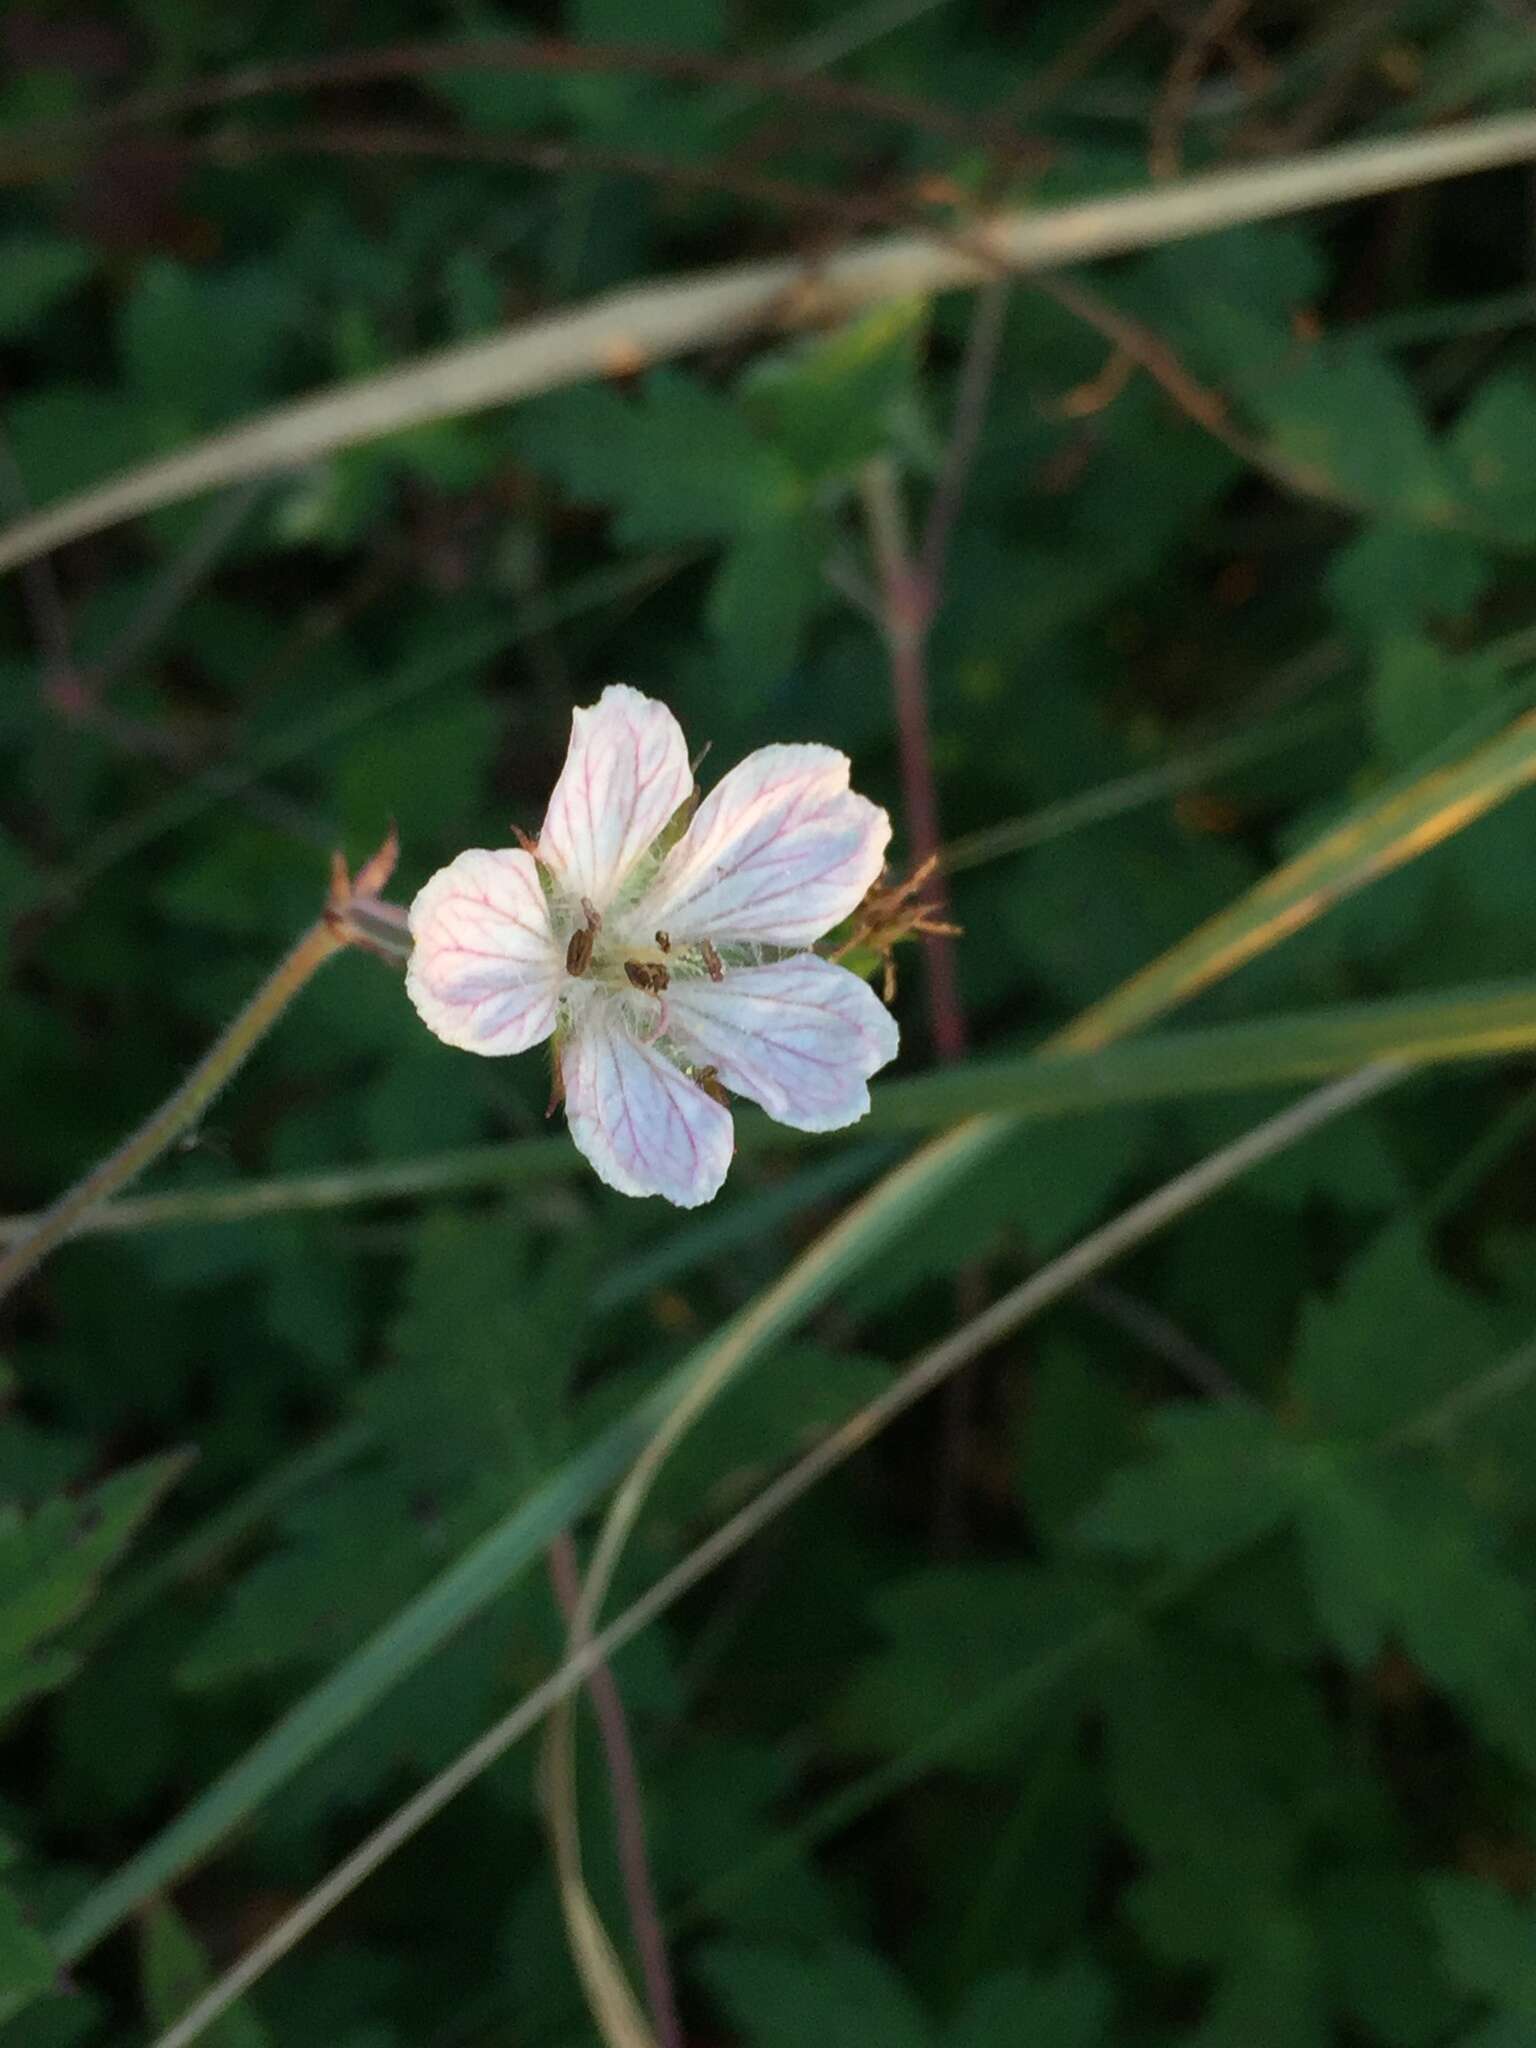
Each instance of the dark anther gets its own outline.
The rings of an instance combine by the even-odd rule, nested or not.
[[[625,973],[631,984],[642,991],[654,995],[660,995],[669,985],[668,969],[663,965],[630,960],[625,963]]]

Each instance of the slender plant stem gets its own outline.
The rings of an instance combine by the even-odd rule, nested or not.
[[[1536,1047],[1536,982],[1448,992],[1430,999],[1386,999],[1258,1019],[1237,1025],[1188,1028],[1089,1053],[991,1062],[972,1061],[964,1069],[891,1083],[875,1097],[868,1134],[887,1143],[898,1134],[931,1134],[965,1116],[999,1111],[1031,1123],[1124,1104],[1165,1104],[1316,1082],[1376,1057],[1398,1057],[1424,1071],[1528,1054]],[[344,1211],[378,1204],[440,1200],[545,1182],[582,1168],[580,1158],[565,1139],[551,1136],[473,1147],[395,1162],[265,1178],[227,1186],[131,1197],[92,1210],[81,1221],[80,1234],[116,1234],[194,1225],[216,1227],[272,1216]],[[794,1146],[784,1128],[742,1116],[737,1149],[743,1154]],[[39,1216],[0,1217],[0,1245],[28,1236]],[[658,1250],[657,1263],[669,1275],[674,1270]]]
[[[53,566],[45,561],[27,564],[22,579],[22,596],[37,647],[45,685],[59,690],[73,679],[75,668],[68,614]],[[30,515],[30,505],[26,483],[7,434],[0,430],[0,489],[20,518]]]
[[[1417,1206],[1418,1217],[1430,1228],[1442,1226],[1482,1185],[1489,1175],[1536,1130],[1536,1087],[1525,1090],[1464,1152],[1435,1188],[1429,1191]]]
[[[188,598],[209,574],[267,488],[264,481],[255,481],[215,503],[185,549],[172,559],[150,588],[141,605],[111,648],[88,668],[89,683],[99,693],[103,693],[146,652]]]
[[[98,112],[16,128],[5,142],[4,165],[9,178],[29,164],[46,164],[48,151],[89,151],[110,135],[130,128],[156,125],[260,98],[439,75],[491,72],[554,75],[642,74],[668,82],[732,88],[933,134],[972,147],[989,144],[1013,159],[1039,160],[1040,147],[1022,142],[1012,121],[970,114],[937,102],[816,75],[811,65],[830,60],[805,54],[789,64],[632,42],[609,44],[504,36],[407,43],[250,67],[216,77],[136,95]]]
[[[399,1809],[254,1945],[152,2047],[188,2048],[281,1958],[464,1789],[592,1676],[600,1665],[943,1380],[1088,1279],[1249,1170],[1393,1085],[1406,1070],[1396,1062],[1378,1062],[1317,1090],[1170,1181],[993,1303],[977,1318],[913,1361],[886,1390],[756,1495],[604,1629],[583,1638],[550,1676]],[[596,1559],[586,1582],[590,1590],[598,1574]]]
[[[882,595],[881,622],[889,657],[908,833],[915,868],[932,868],[936,919],[948,922],[948,884],[938,865],[942,844],[929,715],[928,657],[933,627],[941,609],[949,550],[980,440],[1006,319],[1008,286],[1000,280],[981,288],[968,331],[948,440],[920,544],[915,550],[907,542],[897,477],[887,461],[869,464],[862,479],[863,500]],[[936,1526],[941,1542],[952,1548],[959,1535],[965,1461],[972,1434],[976,1389],[973,1373],[956,1373],[946,1391],[937,1475]],[[963,1058],[970,1042],[950,932],[936,929],[923,934],[930,1033],[938,1059],[947,1066]],[[973,1264],[956,1275],[955,1308],[962,1323],[979,1312],[985,1295],[981,1271]]]
[[[119,1192],[191,1127],[322,966],[338,952],[354,945],[396,960],[410,951],[405,911],[378,896],[396,864],[397,843],[393,827],[381,846],[352,877],[339,853],[334,854],[324,910],[184,1080],[144,1124],[40,1216],[32,1229],[0,1255],[0,1300],[103,1202]]]
[[[0,1254],[0,1301],[77,1227],[91,1211],[127,1186],[190,1128],[323,964],[349,943],[324,917],[305,933],[181,1084],[139,1129],[40,1215],[32,1231]]]
[[[642,1788],[621,1694],[606,1662],[593,1668],[588,1684],[604,1750],[613,1800],[618,1858],[651,2021],[660,2048],[684,2048],[663,1924],[657,1901],[647,1848]],[[549,1547],[548,1564],[555,1595],[568,1626],[573,1626],[580,1608],[582,1589],[575,1544],[569,1532],[562,1532]]]
[[[889,460],[882,457],[865,466],[860,487],[881,595],[879,622],[888,654],[908,839],[915,869],[938,862],[941,834],[928,719],[928,648],[932,626],[942,601],[941,570],[969,464],[965,446],[979,431],[986,387],[962,372],[962,407],[970,416],[953,432],[921,553],[915,555],[908,542],[898,479]],[[936,1474],[935,1530],[942,1549],[956,1549],[960,1537],[964,1466],[972,1432],[976,1391],[973,1373],[958,1373],[946,1387]],[[923,933],[926,1003],[933,1047],[941,1064],[951,1065],[964,1058],[969,1040],[950,933],[937,931]],[[956,1275],[955,1310],[962,1323],[979,1312],[983,1297],[980,1275],[973,1264]],[[947,922],[948,885],[935,867],[935,915]],[[972,346],[967,349],[967,369],[988,354]]]
[[[1210,54],[1237,25],[1250,0],[1214,0],[1192,27],[1165,80],[1153,115],[1148,153],[1150,169],[1155,177],[1166,178],[1176,175],[1181,167],[1181,137]]]
[[[999,278],[979,289],[961,364],[950,431],[922,539],[919,566],[931,592],[941,591],[949,546],[977,454],[1005,327],[1009,298],[1008,281]]]
[[[528,135],[461,133],[448,129],[351,120],[334,124],[308,124],[249,130],[227,128],[170,146],[168,154],[240,170],[271,156],[306,155],[362,160],[407,160],[518,165],[541,171],[646,180],[669,187],[728,195],[795,218],[806,217],[858,229],[890,224],[891,207],[877,195],[868,197],[823,190],[815,185],[702,161]]]
[[[919,867],[937,858],[942,840],[928,729],[927,641],[940,600],[939,586],[925,571],[908,542],[898,480],[887,457],[868,462],[860,476],[860,491],[881,591],[880,623],[890,667],[907,833],[913,865]],[[968,1042],[949,935],[934,932],[923,935],[930,1018],[936,1052],[945,1063],[962,1057]],[[937,912],[941,919],[945,910],[941,884]]]
[[[1336,698],[1299,712],[1242,727],[1148,769],[1138,770],[1052,803],[1024,817],[995,824],[946,843],[940,862],[946,873],[956,873],[1048,843],[1076,831],[1160,801],[1250,765],[1314,743],[1361,721],[1357,702]],[[1331,673],[1343,673],[1349,664],[1341,651]]]
[[[1203,1350],[1163,1311],[1110,1282],[1088,1282],[1083,1291],[1084,1301],[1100,1317],[1172,1367],[1192,1387],[1213,1401],[1225,1404],[1259,1405],[1219,1362]]]

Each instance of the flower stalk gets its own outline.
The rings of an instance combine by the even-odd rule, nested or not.
[[[76,1231],[98,1205],[119,1193],[197,1124],[207,1108],[321,968],[333,956],[353,945],[402,958],[409,948],[401,911],[378,898],[394,867],[398,846],[392,830],[386,842],[352,878],[337,854],[323,914],[297,942],[179,1086],[137,1130],[43,1212],[32,1232],[0,1254],[0,1301]]]

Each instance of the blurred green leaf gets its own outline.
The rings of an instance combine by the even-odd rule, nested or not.
[[[1527,1902],[1512,1898],[1484,1881],[1468,1876],[1441,1874],[1425,1880],[1425,1904],[1442,1943],[1446,1969],[1466,1991],[1503,2007],[1527,2027],[1536,2025],[1536,1918]]]
[[[831,596],[825,573],[829,536],[820,518],[793,515],[745,533],[731,542],[711,585],[705,616],[719,646],[726,672],[744,692],[759,690],[797,665],[807,627]]]
[[[1402,768],[1438,748],[1478,713],[1493,709],[1507,686],[1493,662],[1473,656],[1455,657],[1404,630],[1391,630],[1376,649],[1371,678],[1371,713],[1378,751],[1391,768]]]
[[[0,340],[14,341],[78,288],[94,267],[89,249],[80,242],[42,235],[10,234],[0,241]]]
[[[1111,2039],[1112,1995],[1106,1975],[1090,1962],[1081,1959],[1049,1972],[1015,1971],[983,1979],[970,1994],[957,2016],[941,2037],[947,2048],[1010,2048],[1022,2041],[1049,2041],[1056,2048],[1097,2048]]]
[[[11,2017],[55,1985],[59,1968],[50,1945],[37,1930],[25,1908],[9,1890],[0,1888],[0,2022]],[[11,1861],[8,1852],[2,1860]]]
[[[1464,533],[1429,530],[1389,522],[1373,525],[1334,555],[1327,580],[1330,595],[1343,620],[1366,638],[1386,640],[1388,652],[1426,626],[1455,624],[1468,618],[1494,578],[1495,568],[1484,547]],[[1399,766],[1448,737],[1460,719],[1428,732],[1418,746],[1404,746],[1393,755]],[[1468,705],[1463,718],[1476,706]]]
[[[1078,1526],[1083,1539],[1092,1545],[1189,1564],[1210,1561],[1279,1529],[1288,1519],[1293,1505],[1289,1453],[1268,1416],[1240,1407],[1173,1406],[1156,1412],[1146,1426],[1156,1453],[1151,1460],[1117,1470]]]
[[[1528,546],[1536,542],[1536,479],[1518,454],[1536,425],[1536,391],[1527,375],[1500,371],[1483,384],[1461,413],[1450,436],[1449,449],[1461,493],[1486,523],[1504,533],[1511,543]]]
[[[787,460],[758,437],[735,402],[685,373],[659,370],[648,375],[638,397],[628,398],[606,388],[586,387],[537,400],[524,411],[513,432],[524,460],[552,474],[578,500],[615,509],[615,536],[624,546],[641,547],[726,539],[780,525],[802,501],[802,489]]]
[[[861,1661],[834,1712],[833,1728],[843,1748],[899,1756],[952,1724],[961,1725],[968,1709],[1028,1674],[1102,1617],[1104,1601],[1093,1584],[1031,1567],[977,1564],[929,1569],[890,1584],[873,1601],[873,1618],[886,1646]],[[1010,1715],[996,1717],[961,1743],[945,1745],[951,1762],[964,1769],[985,1770],[1014,1752],[1025,1731],[1038,1726],[1044,1701],[1031,1690]]]
[[[1435,1941],[1425,1900],[1402,1867],[1383,1861],[1328,1873],[1317,1902],[1317,1923],[1324,1956],[1335,1981],[1337,2002],[1370,2036],[1397,2048],[1423,2048],[1446,2037],[1462,2006],[1448,1981],[1440,1946]]]
[[[6,428],[30,503],[41,505],[152,454],[170,438],[172,426],[164,414],[132,394],[58,380],[21,396],[6,406]]]
[[[212,280],[164,257],[144,264],[123,307],[120,324],[122,358],[128,381],[145,405],[177,421],[183,432],[215,423],[262,403],[277,387],[282,344],[297,322],[298,308],[290,283],[271,266],[238,268]]]
[[[101,1580],[187,1464],[184,1454],[169,1454],[123,1469],[80,1497],[50,1499],[28,1516],[13,1505],[0,1510],[0,1712],[7,1712],[28,1699],[61,1683],[75,1666],[73,1656],[49,1642],[90,1603]]]
[[[921,2012],[895,1976],[872,1953],[846,1946],[801,1954],[732,1944],[713,1947],[702,1960],[705,1977],[749,2048],[801,2048],[810,2040],[828,2048],[862,2048],[874,2038],[885,2048],[928,2048],[933,2038]]]
[[[927,327],[928,303],[918,299],[892,301],[840,326],[829,335],[766,358],[753,367],[742,383],[743,404],[762,432],[806,477],[819,480],[850,477],[861,464],[889,448],[903,409],[914,400],[919,352]]]
[[[1137,1440],[1133,1403],[1087,1347],[1058,1341],[1045,1345],[1035,1370],[1028,1413],[1021,1426],[1021,1488],[1033,1518],[1054,1542],[1069,1539],[1080,1514],[1119,1466],[1129,1459]]]
[[[1433,526],[1445,524],[1456,511],[1451,482],[1410,384],[1395,366],[1363,344],[1347,339],[1315,343],[1283,370],[1251,385],[1248,401],[1269,430],[1275,450],[1282,458],[1317,474],[1325,485],[1366,509]]]
[[[170,2028],[209,1985],[213,1974],[199,1944],[172,1905],[160,1901],[149,1908],[140,1925],[139,1944],[145,2014],[156,2031]],[[241,2003],[210,2026],[201,2037],[209,2048],[270,2048],[271,2037],[261,2025],[247,2003]]]
[[[1248,1861],[1265,1882],[1274,1883],[1300,1845],[1312,1813],[1324,1809],[1331,1739],[1322,1700],[1310,1679],[1237,1652],[1230,1643],[1207,1643],[1162,1627],[1133,1638],[1134,1654],[1115,1663],[1103,1690],[1109,1785],[1121,1823],[1146,1856],[1182,1869]]]
[[[1490,1366],[1499,1355],[1499,1345],[1482,1306],[1436,1271],[1423,1239],[1406,1225],[1382,1233],[1349,1267],[1332,1297],[1304,1305],[1291,1382],[1303,1425],[1329,1438],[1372,1440],[1407,1422]]]
[[[1329,1452],[1317,1452],[1300,1469],[1298,1524],[1322,1628],[1347,1661],[1360,1667],[1398,1645],[1502,1747],[1524,1762],[1536,1757],[1536,1614],[1530,1593],[1502,1562],[1463,1494],[1451,1481],[1421,1465],[1369,1468],[1348,1464]]]
[[[456,822],[474,813],[495,757],[497,720],[494,708],[484,695],[468,688],[443,692],[430,707],[412,710],[377,722],[349,747],[336,785],[342,818],[350,843],[376,844],[393,819],[407,844],[440,843],[452,834]]]

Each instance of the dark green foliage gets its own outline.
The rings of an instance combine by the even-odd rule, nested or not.
[[[1536,2041],[1536,1372],[1529,1080],[1513,1062],[1424,1078],[1314,1133],[985,1355],[952,1407],[940,1393],[878,1437],[618,1656],[690,2048],[1519,2048]],[[177,1224],[67,1245],[0,1310],[0,2048],[145,2048],[264,1928],[552,1668],[563,1634],[540,1554],[499,1576],[484,1555],[698,1345],[775,1283],[903,1147],[837,1136],[744,1151],[718,1204],[689,1217],[616,1198],[568,1167],[543,1058],[475,1062],[426,1036],[385,965],[356,955],[329,967],[151,1183],[186,1204]],[[860,484],[886,464],[915,533],[947,474],[976,296],[963,292],[646,364],[615,338],[611,376],[358,446],[104,532],[0,591],[0,1204],[40,1207],[146,1116],[317,911],[332,845],[360,859],[398,822],[401,902],[456,851],[536,829],[576,704],[621,677],[675,706],[709,783],[749,748],[789,739],[838,745],[916,851]],[[1036,206],[1144,185],[1154,143],[1196,170],[1529,106],[1534,41],[1519,9],[1429,0],[1404,8],[1125,9],[604,0],[351,8],[43,1],[0,21],[0,522],[281,405],[627,286],[797,251],[810,267],[866,230],[963,231],[962,200]],[[1013,286],[926,645],[931,766],[948,839],[1018,823],[1010,849],[954,863],[960,997],[975,1052],[1022,1055],[1361,806],[1492,739],[1533,701],[1536,399],[1525,175],[1516,170],[1171,243],[1082,272],[1130,349],[1027,280]],[[1031,1124],[959,1178],[707,1411],[663,1469],[605,1612],[638,1593],[811,1444],[855,1421],[909,1359],[1139,1196],[1254,1125],[1276,1096],[1210,1097]],[[222,2048],[595,2048],[560,1921],[531,1746],[489,1770],[203,2039]],[[1517,795],[1197,993],[1197,1021],[1270,1017],[1536,974],[1536,800]],[[213,1851],[62,1973],[52,1940],[125,1864],[379,1638],[394,1661]],[[453,36],[525,39],[538,65],[421,69],[101,125],[120,95]],[[207,1191],[391,1162],[400,1197],[199,1221]],[[593,1894],[629,1954],[605,1764],[584,1709],[581,1782]],[[465,1147],[529,1142],[533,1165],[487,1196],[417,1173]],[[904,1071],[935,1062],[921,955],[899,952]],[[484,1569],[429,1656],[410,1635],[446,1579]],[[648,47],[668,68],[556,60],[560,40]],[[1233,727],[1257,738],[1236,766],[1186,767]],[[77,117],[94,128],[11,147],[27,122]],[[782,73],[777,85],[695,70],[715,56]],[[817,81],[864,89],[866,112],[818,98]],[[1044,152],[996,155],[997,120]]]

